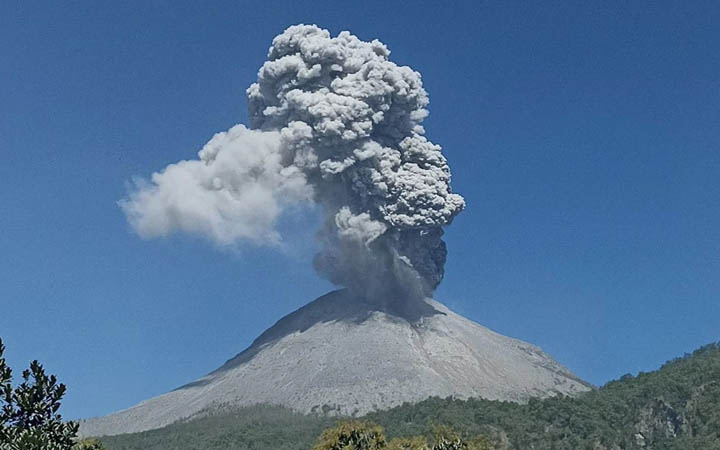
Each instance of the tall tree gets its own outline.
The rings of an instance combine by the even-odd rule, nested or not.
[[[64,422],[58,411],[61,405],[61,401],[66,391],[66,386],[58,381],[55,375],[47,375],[42,365],[37,361],[32,362],[29,369],[22,372],[22,384],[12,388],[12,372],[4,357],[5,346],[0,338],[0,450],[70,450],[74,448],[79,424],[72,422]],[[83,448],[100,448],[89,446],[83,446]]]

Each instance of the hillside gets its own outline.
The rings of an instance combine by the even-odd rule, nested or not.
[[[456,313],[433,299],[398,301],[369,301],[343,289],[326,294],[283,318],[259,336],[250,347],[207,376],[167,393],[150,399],[123,411],[81,422],[80,432],[85,436],[110,435],[156,429],[193,416],[203,410],[212,410],[222,404],[235,408],[260,404],[281,405],[302,413],[323,412],[333,415],[361,415],[427,399],[431,397],[482,398],[523,402],[530,398],[577,394],[592,388],[534,345],[501,335]]]
[[[602,387],[574,398],[568,397],[533,400],[526,404],[475,399],[459,400],[433,398],[414,405],[405,405],[386,411],[370,414],[365,417],[384,426],[389,437],[427,434],[434,424],[448,424],[468,435],[485,434],[494,441],[498,449],[513,450],[537,449],[570,450],[587,449],[720,450],[720,344],[711,344],[683,357],[669,362],[656,371],[635,376],[627,375]],[[295,413],[279,407],[256,406],[232,411],[216,412],[194,420],[175,424],[158,430],[103,438],[103,443],[111,450],[188,450],[245,449],[308,450],[322,429],[333,424],[337,419]]]

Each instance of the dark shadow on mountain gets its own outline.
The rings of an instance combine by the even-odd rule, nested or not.
[[[213,375],[230,369],[250,360],[264,347],[275,342],[288,335],[297,332],[303,332],[318,323],[324,323],[338,321],[349,322],[359,324],[365,321],[375,312],[382,312],[395,319],[414,323],[419,322],[422,318],[444,313],[435,309],[432,305],[421,299],[410,299],[398,301],[397,299],[384,299],[370,301],[360,296],[353,294],[349,289],[340,289],[324,295],[282,318],[258,337],[250,347],[226,362],[223,366],[208,375]],[[178,389],[202,386],[208,383],[208,379],[202,379],[182,386]]]

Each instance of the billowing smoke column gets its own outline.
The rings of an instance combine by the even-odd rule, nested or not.
[[[446,252],[441,230],[464,208],[464,199],[450,190],[450,170],[439,146],[426,139],[421,123],[427,115],[428,98],[419,73],[389,61],[389,49],[379,41],[365,42],[345,31],[333,39],[327,30],[298,24],[275,38],[256,81],[248,90],[250,130],[239,124],[226,132],[217,134],[199,153],[199,160],[181,161],[153,175],[151,182],[139,185],[120,205],[138,234],[148,237],[165,235],[177,230],[201,234],[223,245],[245,241],[273,245],[281,241],[274,224],[283,211],[312,201],[322,206],[326,219],[319,235],[323,248],[314,261],[316,269],[331,281],[350,288],[368,298],[396,299],[429,296],[443,277]]]

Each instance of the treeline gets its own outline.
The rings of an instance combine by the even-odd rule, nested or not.
[[[660,370],[635,377],[628,375],[601,388],[574,398],[562,397],[531,401],[525,405],[521,405],[475,399],[466,401],[433,399],[414,405],[405,405],[395,409],[370,415],[369,419],[378,421],[394,434],[415,434],[437,423],[448,423],[470,435],[485,434],[491,437],[497,448],[510,449],[552,449],[556,450],[599,449],[720,449],[720,346],[714,344],[702,348],[692,354],[665,364]]]
[[[362,422],[384,427],[383,444],[371,448],[386,448],[406,441],[405,449],[433,448],[438,442],[437,429],[451,426],[458,446],[446,448],[492,448],[500,450],[624,450],[628,449],[665,450],[720,450],[720,345],[712,344],[668,363],[656,371],[635,376],[627,375],[600,388],[574,398],[560,397],[531,401],[527,404],[472,399],[467,401],[433,398],[414,405],[409,404],[364,416]],[[220,412],[148,432],[101,438],[108,450],[268,450],[307,450],[320,443],[323,430],[343,428],[344,419],[302,415],[280,407],[257,406]],[[328,444],[327,448],[357,448]]]

